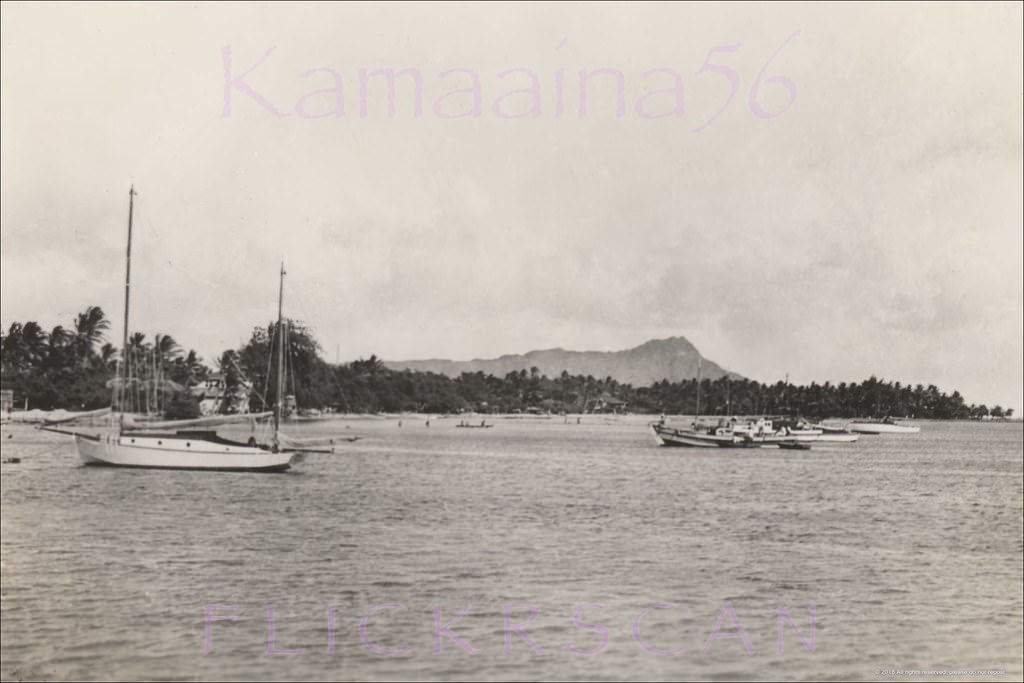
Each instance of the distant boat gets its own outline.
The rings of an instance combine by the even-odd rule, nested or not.
[[[881,419],[866,419],[853,421],[849,425],[849,429],[853,432],[864,434],[908,434],[920,432],[920,426],[898,423],[892,417],[888,417]]]
[[[476,429],[487,428],[491,428],[495,425],[491,424],[487,424],[484,420],[479,424],[475,424],[468,422],[462,421],[455,426],[458,428],[472,428]]]
[[[738,438],[730,433],[717,435],[710,433],[706,430],[700,431],[693,429],[678,429],[659,423],[651,424],[656,440],[661,446],[670,447],[714,448],[733,443]]]
[[[819,440],[823,432],[820,428],[810,426],[803,420],[792,421],[784,419],[778,425],[771,419],[763,417],[756,420],[750,420],[745,424],[736,424],[732,430],[738,435],[749,435],[755,438],[783,441],[814,441]]]
[[[775,424],[772,419],[762,417],[741,423],[734,418],[728,420],[721,417],[715,426],[701,426],[695,421],[691,427],[682,429],[669,426],[662,421],[650,425],[659,445],[671,447],[707,447],[736,448],[769,447],[795,448],[792,444],[813,442],[822,439],[823,432],[820,427],[808,425],[804,421]],[[852,440],[856,440],[856,435],[851,435]]]
[[[702,369],[701,359],[698,355],[698,363],[696,383],[696,410],[693,424],[688,430],[667,426],[664,416],[659,422],[650,425],[654,433],[656,441],[661,447],[707,448],[730,447],[740,440],[732,431],[731,425],[722,422],[716,427],[699,427],[701,395]]]
[[[286,443],[279,431],[284,394],[283,387],[283,367],[285,334],[282,316],[284,269],[282,264],[279,296],[277,381],[273,417],[273,431],[268,440],[258,442],[255,435],[255,420],[267,417],[272,413],[166,422],[137,422],[122,412],[118,420],[116,431],[99,434],[61,428],[70,420],[48,423],[41,428],[51,431],[73,435],[81,458],[86,465],[100,465],[141,468],[237,471],[284,471],[302,458],[306,448],[294,447],[294,441]],[[219,437],[215,431],[201,430],[177,430],[178,427],[205,425],[241,420],[253,420],[253,435],[245,442]],[[130,192],[125,302],[124,359],[128,358],[128,332],[133,198],[135,194],[133,188]],[[115,397],[120,389],[119,409],[126,409],[126,389],[134,380],[127,362],[122,362],[118,380],[114,384]]]
[[[776,446],[785,441],[793,441],[793,439],[772,431],[748,430],[744,427],[737,427],[725,420],[720,420],[718,424],[713,426],[699,426],[695,422],[691,428],[675,428],[661,422],[650,424],[659,445],[667,447],[735,448],[753,448],[765,446]]]

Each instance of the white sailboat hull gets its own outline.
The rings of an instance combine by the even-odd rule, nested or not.
[[[868,434],[911,434],[920,432],[920,427],[918,426],[872,422],[851,422],[848,428],[853,432]]]
[[[301,453],[289,450],[274,452],[268,449],[236,443],[207,434],[168,434],[148,435],[127,433],[92,436],[76,434],[75,439],[79,454],[84,464],[127,467],[165,469],[240,471],[284,471],[303,458]]]

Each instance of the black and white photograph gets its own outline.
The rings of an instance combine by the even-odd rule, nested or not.
[[[14,2],[0,2],[0,681],[1015,681],[1024,678],[1024,7],[1021,2],[194,2]]]

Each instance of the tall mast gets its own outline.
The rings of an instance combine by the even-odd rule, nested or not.
[[[731,409],[731,378],[727,378],[727,415],[731,416],[732,412]]]
[[[788,371],[785,375],[784,398],[786,406],[785,409],[788,418],[791,412],[788,393]]]
[[[129,325],[130,282],[133,209],[133,199],[136,194],[132,184],[129,194],[129,208],[126,262],[125,301],[124,312],[124,325],[122,351],[122,359],[120,377],[120,406],[122,417],[125,410],[125,400],[127,392],[127,382],[129,373],[128,364],[129,352],[128,347]]]
[[[274,440],[276,445],[283,404],[284,350],[283,307],[283,286],[285,273],[283,262],[282,263],[280,272],[279,305],[277,330],[278,336],[278,357],[276,385],[276,397],[274,415]]]
[[[698,362],[697,385],[697,397],[696,416],[699,418],[700,414],[701,382],[702,382],[702,359],[698,354]]]

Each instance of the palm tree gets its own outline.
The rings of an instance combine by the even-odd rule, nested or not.
[[[221,356],[216,362],[219,373],[223,374],[224,382],[224,392],[221,404],[215,409],[219,413],[227,413],[235,409],[233,398],[248,380],[240,366],[240,357],[237,351],[229,349],[223,352]],[[267,405],[263,400],[263,396],[258,393],[254,392],[254,396],[260,401],[262,406]]]
[[[35,321],[30,321],[23,326],[22,333],[22,340],[31,362],[38,363],[44,358],[47,352],[49,341],[47,333]]]
[[[28,355],[23,336],[23,326],[17,322],[13,322],[10,327],[7,335],[3,336],[0,346],[2,357],[2,366],[5,371],[20,372],[28,363]]]
[[[150,350],[148,357],[151,390],[150,394],[151,400],[150,410],[158,412],[161,410],[161,400],[168,398],[168,394],[182,390],[184,387],[170,379],[168,371],[171,364],[180,354],[180,347],[172,336],[158,333],[155,336],[153,345]]]
[[[75,345],[79,363],[83,366],[88,364],[92,356],[95,346],[102,341],[105,331],[109,329],[110,325],[102,309],[96,306],[89,306],[85,312],[79,314],[75,322]]]
[[[124,374],[129,377],[139,368],[145,367],[150,348],[149,344],[145,342],[145,334],[136,332],[131,334],[128,338],[128,346],[124,354],[124,361],[127,365]]]
[[[374,382],[384,367],[383,363],[374,353],[366,360],[360,359],[351,363],[352,369],[360,376]]]
[[[174,359],[170,371],[172,380],[188,387],[195,386],[204,380],[208,371],[195,350],[189,350],[185,357],[179,355]]]
[[[106,368],[111,369],[111,366],[119,359],[119,350],[110,343],[108,342],[102,345],[99,354],[101,361]]]
[[[176,358],[180,357],[181,350],[179,346],[172,336],[158,333],[155,337],[152,352],[152,359],[153,371],[157,379],[162,379],[166,376],[169,366]]]
[[[148,374],[147,370],[152,354],[152,346],[145,342],[145,334],[137,332],[131,334],[128,339],[128,345],[123,361],[125,366],[122,372],[126,381],[123,387],[125,393],[125,406],[128,411],[141,410],[152,410],[151,400],[148,392],[143,393],[143,387],[147,384]]]
[[[171,335],[162,335],[158,333],[155,337],[154,346],[154,351],[158,361],[172,361],[181,354],[181,348]]]
[[[46,364],[52,369],[59,370],[64,368],[68,368],[73,364],[69,362],[68,356],[74,339],[74,334],[70,332],[62,326],[58,325],[49,333],[46,357]]]

